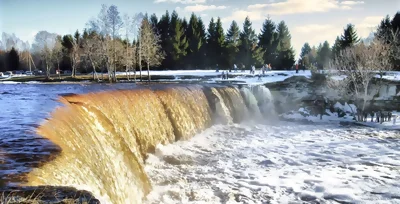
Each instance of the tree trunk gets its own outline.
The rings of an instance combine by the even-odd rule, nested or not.
[[[46,64],[46,73],[47,79],[50,79],[50,72],[49,67],[47,61]]]
[[[58,71],[59,79],[61,79],[59,66],[59,62],[57,62],[57,67]]]
[[[93,79],[94,81],[96,77],[98,82],[99,80],[96,70],[96,67],[91,57],[89,55],[89,59],[92,65],[93,69]]]
[[[136,63],[134,66],[134,81],[136,84]]]
[[[149,64],[147,61],[147,68],[148,80],[149,84],[151,80],[150,75],[150,74],[149,70],[150,72],[149,68]]]
[[[141,57],[141,52],[142,48],[141,45],[141,41],[139,37],[139,61],[140,75],[140,81],[142,81],[142,72],[141,74],[142,70],[142,67],[141,60],[142,62]]]
[[[366,105],[368,93],[368,88],[369,82],[367,82],[365,87],[364,88],[364,99],[363,104],[362,111],[364,111]]]
[[[71,55],[71,59],[72,69],[71,77],[75,77],[75,62],[74,57],[75,56]]]

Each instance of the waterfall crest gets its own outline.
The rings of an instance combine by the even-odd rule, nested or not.
[[[148,153],[153,153],[157,144],[167,144],[179,140],[185,140],[190,138],[214,124],[219,123],[225,124],[242,122],[260,115],[269,108],[273,109],[272,98],[267,88],[252,89],[231,87],[208,87],[195,85],[193,86],[178,86],[155,90],[148,89],[132,90],[120,90],[78,95],[68,95],[60,97],[60,102],[64,105],[53,111],[50,118],[37,129],[38,134],[50,140],[61,148],[62,152],[56,159],[45,164],[29,173],[27,185],[49,185],[70,186],[91,192],[103,203],[142,203],[142,199],[151,191],[151,185],[144,169],[144,164]]]

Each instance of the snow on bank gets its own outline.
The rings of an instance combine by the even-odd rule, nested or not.
[[[153,191],[149,194],[147,203],[284,203],[307,201],[315,203],[345,202],[358,203],[366,202],[381,203],[400,197],[400,187],[398,183],[400,174],[397,168],[400,164],[400,151],[399,140],[394,131],[387,131],[368,128],[343,128],[333,125],[301,125],[294,123],[284,123],[278,126],[258,125],[247,125],[215,126],[187,141],[182,141],[165,146],[158,146],[154,155],[150,153],[145,169],[154,187]]]
[[[282,118],[291,120],[296,121],[306,121],[316,123],[327,123],[350,122],[354,122],[357,124],[377,128],[396,130],[400,130],[400,112],[392,111],[392,117],[391,121],[386,121],[382,123],[376,123],[376,114],[373,118],[371,123],[371,117],[369,114],[366,122],[357,122],[354,118],[354,116],[357,112],[357,107],[353,104],[347,104],[343,105],[337,102],[333,107],[342,111],[344,115],[339,117],[337,112],[332,113],[329,109],[325,109],[325,114],[320,119],[320,114],[316,115],[310,114],[310,111],[305,108],[301,108],[297,111],[294,111],[287,113],[281,115]],[[395,120],[395,125],[394,123]]]

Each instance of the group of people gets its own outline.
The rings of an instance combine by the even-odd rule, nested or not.
[[[388,122],[392,121],[392,117],[393,119],[393,123],[396,123],[396,120],[397,116],[393,118],[392,112],[388,111],[376,111],[378,112],[369,111],[371,112],[358,110],[357,115],[358,122],[359,121],[363,122],[367,122],[368,114],[371,118],[371,122],[375,122],[374,121],[381,124],[384,122]],[[374,119],[375,117],[375,121]]]
[[[265,76],[266,72],[272,70],[271,64],[264,64],[260,70],[260,73],[258,75],[259,78],[257,79],[261,79],[262,76]],[[228,73],[232,71],[230,68],[229,72],[227,71],[222,71],[221,78],[224,79],[228,79]],[[256,75],[256,69],[254,65],[252,65],[250,70],[250,74],[255,75]],[[238,67],[235,63],[233,66],[233,70],[234,72],[238,72]],[[245,70],[245,65],[242,65],[242,72],[246,71]],[[217,66],[216,72],[219,72],[218,63]]]

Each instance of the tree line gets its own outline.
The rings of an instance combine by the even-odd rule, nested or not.
[[[337,37],[332,48],[327,41],[321,43],[317,46],[310,46],[310,44],[306,42],[301,49],[300,58],[298,62],[303,68],[312,69],[328,69],[332,61],[339,56],[341,51],[343,51],[347,48],[352,47],[356,45],[361,44],[367,45],[371,43],[375,40],[385,41],[387,44],[391,43],[390,50],[391,54],[390,59],[390,65],[392,69],[400,71],[400,60],[394,56],[398,55],[398,51],[400,44],[391,42],[400,42],[400,12],[397,12],[392,19],[388,15],[383,19],[377,27],[376,31],[374,32],[374,39],[366,40],[362,41],[358,36],[355,26],[349,23],[345,28],[342,35]],[[397,40],[393,39],[395,36]]]
[[[256,33],[248,16],[241,27],[233,20],[226,33],[222,26],[221,18],[211,19],[207,28],[201,18],[192,12],[188,22],[185,18],[179,17],[177,11],[167,12],[159,18],[154,14],[150,15],[141,13],[130,16],[126,14],[122,16],[115,5],[104,5],[96,18],[90,19],[82,33],[76,31],[74,35],[67,35],[61,36],[41,30],[35,37],[31,52],[36,65],[48,73],[57,69],[66,70],[72,70],[72,76],[77,72],[95,72],[109,71],[111,76],[117,71],[130,71],[141,70],[143,65],[149,69],[167,70],[182,69],[221,69],[232,68],[235,63],[240,68],[249,69],[252,65],[260,67],[265,64],[270,64],[275,69],[290,69],[295,62],[294,50],[291,45],[291,36],[289,30],[284,21],[276,24],[269,18],[265,20],[260,35]],[[27,63],[23,63],[19,65],[11,64],[19,61],[14,57],[19,56],[18,51],[14,49],[2,54],[8,60],[2,60],[2,69],[10,69],[14,70],[19,67],[26,67]]]

